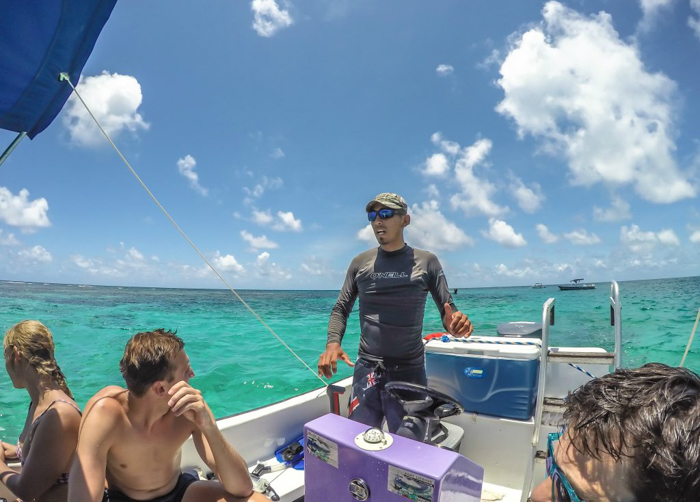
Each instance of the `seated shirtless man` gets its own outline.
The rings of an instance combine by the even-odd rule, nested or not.
[[[86,406],[79,437],[76,456],[70,473],[69,500],[77,502],[124,501],[192,502],[225,501],[268,501],[266,497],[254,492],[245,461],[223,437],[208,406],[199,391],[191,387],[188,382],[194,375],[182,339],[169,331],[159,329],[152,332],[137,333],[127,343],[120,367],[127,389],[115,386],[106,387],[93,396]],[[182,473],[180,468],[182,444],[191,436],[201,458],[218,477],[219,481],[200,481],[191,475]]]

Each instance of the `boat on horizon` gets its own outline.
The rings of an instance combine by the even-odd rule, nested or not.
[[[539,289],[546,288],[546,286],[541,283],[536,283],[531,287],[534,289]]]
[[[563,291],[574,290],[591,290],[596,288],[595,284],[583,284],[583,278],[578,279],[574,279],[569,282],[572,284],[564,285],[558,285],[559,289]]]

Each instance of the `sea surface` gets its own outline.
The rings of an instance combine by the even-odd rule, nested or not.
[[[228,290],[207,290],[113,287],[5,282],[0,281],[0,333],[23,319],[38,319],[50,328],[55,338],[57,359],[81,408],[102,386],[124,384],[117,367],[127,340],[137,332],[161,327],[175,330],[184,340],[196,376],[190,383],[201,390],[217,418],[263,406],[321,386],[320,380],[291,355]],[[598,346],[612,351],[614,339],[609,317],[609,283],[599,283],[593,291],[560,291],[555,285],[538,290],[527,287],[461,289],[454,297],[457,306],[470,315],[477,335],[495,335],[499,323],[522,320],[540,321],[542,304],[550,297],[556,298],[556,323],[551,330],[551,346]],[[634,367],[654,360],[676,366],[681,362],[700,304],[700,277],[620,282],[623,311],[623,366]],[[313,369],[325,344],[328,318],[339,291],[266,291],[244,290],[239,293],[281,338]],[[14,389],[5,371],[0,372],[0,439],[14,442],[23,425],[29,400],[26,390]],[[356,354],[359,335],[357,303],[350,319],[343,346],[352,355]],[[425,334],[443,330],[436,307],[428,297],[424,328]],[[696,340],[684,365],[700,373],[700,340]],[[351,369],[341,362],[336,380],[351,375]]]

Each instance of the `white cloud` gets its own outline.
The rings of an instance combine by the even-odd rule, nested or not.
[[[664,8],[668,8],[673,2],[675,0],[639,0],[643,13],[643,18],[639,26],[641,30],[645,31],[650,29],[653,25],[657,17]]]
[[[657,243],[658,239],[657,235],[651,231],[645,232],[641,231],[638,225],[633,224],[629,228],[626,226],[621,227],[620,237],[621,242],[631,251],[638,254],[645,254],[651,252]]]
[[[550,232],[547,226],[543,224],[537,224],[536,229],[539,237],[544,243],[549,244],[556,243],[560,238],[554,234]]]
[[[424,190],[425,194],[430,198],[432,199],[436,199],[440,198],[440,192],[436,185],[434,184],[429,184]]]
[[[415,203],[411,209],[411,223],[406,229],[406,239],[413,246],[433,251],[448,250],[452,251],[465,246],[472,246],[474,241],[452,222],[447,219],[440,211],[438,201],[432,200],[419,205]]]
[[[294,22],[288,10],[281,9],[275,0],[253,0],[251,4],[251,8],[254,13],[253,29],[261,36],[266,37],[271,37],[281,29],[291,26]]]
[[[688,20],[688,24],[691,28],[698,39],[700,39],[700,0],[690,0],[691,9],[693,13],[689,16]]]
[[[178,159],[177,166],[180,174],[187,178],[192,189],[193,189],[203,196],[208,196],[208,189],[203,187],[200,185],[198,175],[195,171],[196,161],[192,156],[188,154],[183,158]]]
[[[217,250],[214,257],[213,256],[212,264],[221,272],[239,274],[243,273],[245,269],[236,259],[233,255],[229,254],[223,255]]]
[[[288,212],[278,211],[277,214],[279,221],[272,227],[276,230],[290,230],[296,232],[301,232],[303,228],[302,227],[302,223],[300,219],[296,219],[291,211]]]
[[[585,229],[579,229],[568,233],[564,233],[564,238],[565,238],[575,245],[592,245],[599,244],[602,240],[594,233],[589,234]]]
[[[636,254],[648,255],[660,244],[666,246],[680,246],[680,240],[672,229],[663,229],[657,233],[650,231],[642,231],[638,225],[633,224],[629,227],[623,226],[620,232],[620,240],[630,251]]]
[[[446,156],[442,153],[435,153],[426,160],[422,173],[427,176],[442,176],[446,175],[449,171],[449,163]]]
[[[105,71],[101,74],[96,76],[83,77],[76,88],[90,109],[107,133],[113,138],[117,137],[121,132],[127,130],[134,134],[141,130],[148,130],[150,126],[137,111],[142,102],[142,94],[140,85],[136,78],[127,75],[113,74]],[[71,95],[64,110],[63,123],[68,129],[73,143],[82,146],[93,146],[107,143],[105,139],[82,104],[75,96]]]
[[[5,246],[17,246],[21,244],[20,241],[18,241],[13,233],[9,233],[5,236],[3,235],[4,233],[2,229],[0,229],[0,245]]]
[[[660,243],[667,246],[680,246],[680,240],[676,234],[673,229],[662,229],[657,235]]]
[[[288,231],[301,232],[303,229],[302,221],[295,218],[293,212],[278,211],[276,217],[273,217],[270,210],[262,211],[253,208],[252,215],[252,220],[259,225],[266,226],[272,225],[272,229],[279,231]]]
[[[248,187],[242,187],[247,196],[244,200],[245,205],[253,203],[254,199],[260,198],[264,194],[266,190],[278,189],[283,186],[283,180],[278,177],[270,178],[264,175],[261,182],[253,186],[252,188]]]
[[[524,268],[518,269],[509,269],[505,264],[501,263],[496,268],[496,274],[507,277],[523,278],[528,277],[538,277],[539,273],[535,271],[528,266]]]
[[[253,215],[253,221],[260,225],[268,225],[272,223],[274,219],[269,210],[267,211],[259,211],[255,209],[252,210]]]
[[[603,222],[614,222],[626,220],[632,217],[629,204],[626,201],[619,197],[614,197],[611,203],[611,207],[606,209],[594,206],[593,211],[593,215],[595,220]]]
[[[700,230],[696,230],[698,231],[694,231],[690,236],[689,239],[691,243],[700,244]]]
[[[268,252],[263,252],[257,256],[256,265],[256,273],[258,277],[267,278],[274,280],[281,280],[285,281],[292,278],[292,274],[287,270],[273,262],[269,261],[271,256]]]
[[[41,198],[29,201],[29,191],[22,188],[17,196],[13,195],[11,191],[5,187],[0,187],[0,220],[11,226],[19,227],[25,233],[33,233],[39,228],[49,227],[51,224],[47,215],[48,208],[48,203],[45,198]]]
[[[477,140],[473,145],[461,150],[455,166],[455,178],[462,192],[453,195],[450,200],[453,209],[459,208],[468,216],[476,214],[483,214],[487,216],[498,216],[508,212],[508,208],[498,205],[491,199],[496,191],[496,187],[486,179],[480,178],[474,172],[475,168],[486,164],[486,159],[492,147],[492,142],[487,138]]]
[[[265,235],[261,235],[260,237],[256,237],[244,230],[239,233],[245,241],[248,242],[253,249],[273,249],[278,248],[278,244],[268,239]]]
[[[53,259],[50,253],[43,247],[39,245],[37,245],[31,248],[21,250],[18,254],[22,259],[33,262],[42,263],[50,263]]]
[[[124,243],[120,243],[118,248],[108,247],[107,251],[111,254],[117,254],[116,258],[106,261],[100,258],[89,258],[79,254],[70,256],[70,259],[73,264],[94,276],[111,279],[116,278],[120,279],[137,277],[142,278],[147,277],[149,278],[162,277],[161,271],[152,264],[159,262],[158,256],[153,256],[150,261],[147,261],[143,254],[134,247],[125,250]]]
[[[371,224],[367,224],[367,225],[357,232],[357,236],[358,240],[360,240],[369,243],[367,244],[372,244],[376,243],[376,239],[374,233],[372,229]]]
[[[537,211],[541,206],[545,198],[540,185],[537,183],[532,183],[529,188],[517,177],[514,176],[510,188],[520,207],[524,211],[531,214]]]
[[[327,260],[316,256],[309,256],[301,265],[301,270],[306,274],[313,276],[329,277],[336,273],[335,272]]]
[[[458,154],[460,150],[460,146],[459,143],[443,139],[441,132],[436,132],[431,135],[431,141],[435,146],[440,148],[443,152],[449,154],[450,156],[454,156]]]
[[[513,248],[525,246],[527,243],[522,234],[515,232],[514,228],[505,222],[505,221],[494,218],[489,218],[489,231],[482,231],[483,236],[496,242],[504,246]]]
[[[285,157],[285,154],[281,148],[277,147],[270,156],[274,159],[280,159]]]
[[[677,84],[663,74],[647,72],[635,46],[622,41],[613,27],[610,15],[604,12],[588,17],[551,0],[543,8],[544,23],[515,38],[516,42],[502,64],[498,83],[505,93],[503,101],[496,108],[498,112],[514,120],[521,137],[529,134],[541,140],[545,152],[563,155],[568,161],[573,183],[588,186],[601,182],[611,186],[631,184],[643,198],[656,203],[668,203],[695,196],[696,190],[679,169],[673,156],[675,150],[673,101],[677,93]]]
[[[442,77],[451,75],[454,71],[454,67],[450,65],[442,64],[440,64],[436,69],[436,71],[437,75]]]
[[[135,247],[131,247],[127,252],[126,254],[127,258],[128,258],[135,261],[143,261],[144,257],[142,253],[138,251]]]

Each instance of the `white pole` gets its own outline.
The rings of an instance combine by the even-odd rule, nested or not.
[[[682,368],[690,348],[698,325],[698,321],[700,320],[700,307],[698,310],[698,314],[696,318],[692,332],[690,337],[684,354],[679,366]]]

